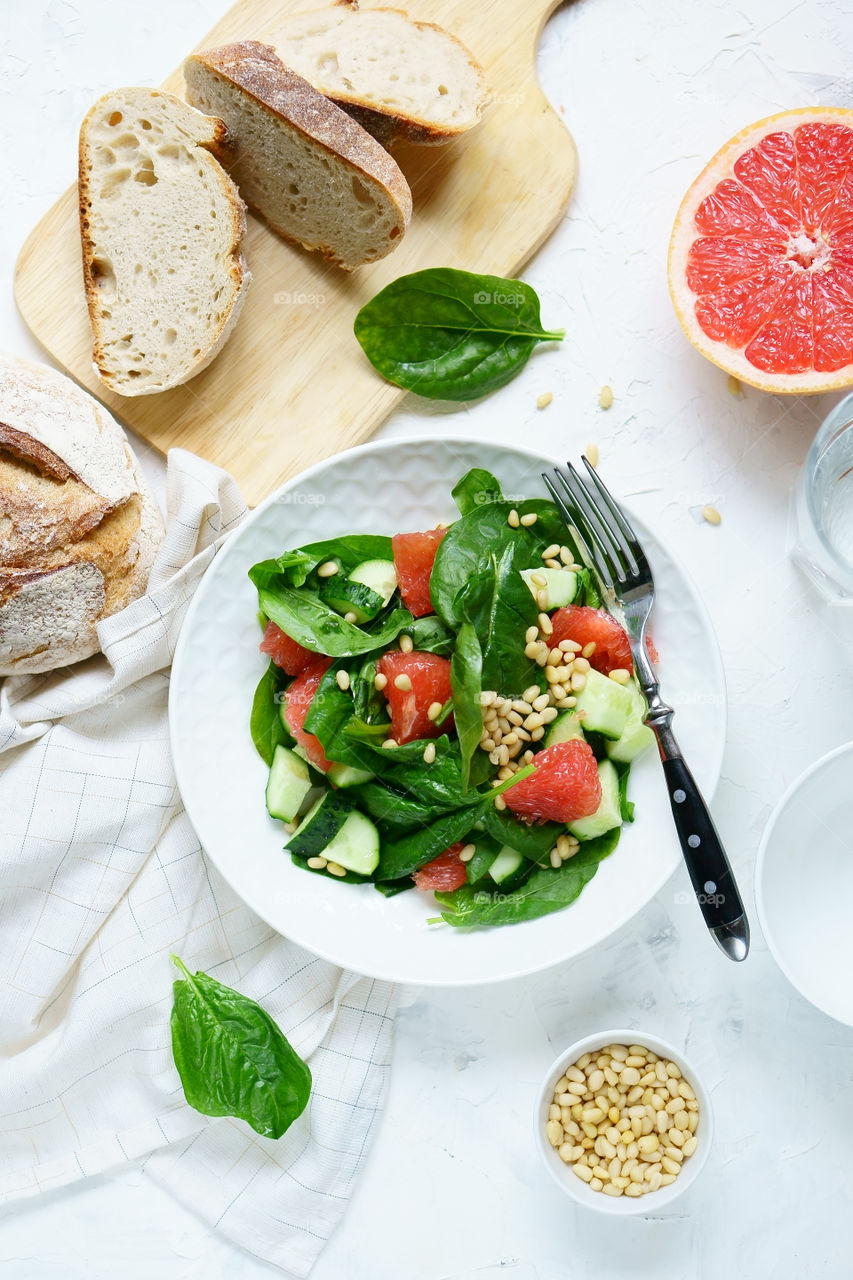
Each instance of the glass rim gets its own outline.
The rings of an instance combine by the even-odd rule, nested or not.
[[[823,549],[837,568],[843,571],[844,575],[853,581],[853,562],[843,558],[829,540],[815,505],[813,479],[818,463],[830,444],[846,430],[853,430],[853,392],[850,392],[833,408],[821,424],[809,449],[803,469],[802,480],[807,513],[813,529]],[[853,462],[848,470],[853,471]]]

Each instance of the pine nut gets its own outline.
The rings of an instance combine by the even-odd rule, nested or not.
[[[538,619],[540,631],[546,636],[550,636],[553,632],[553,628],[550,617],[544,612],[540,612]]]
[[[494,806],[496,810],[503,811],[506,809],[506,802],[503,795],[499,795],[494,798]]]
[[[683,1132],[688,1129],[689,1121],[689,1116],[686,1110],[676,1114],[674,1118],[675,1129],[680,1132]]]
[[[559,555],[560,547],[556,544],[550,544],[541,554],[541,558],[544,560],[551,559]]]
[[[531,527],[538,521],[538,514],[534,512],[532,513],[528,513],[520,518],[520,524],[524,527]]]
[[[387,686],[387,677],[382,673],[377,673],[374,679],[374,686],[378,692],[382,690]]]
[[[642,1185],[636,1182],[631,1181],[630,1185],[625,1188],[624,1194],[633,1198],[639,1197],[644,1194],[644,1189]]]
[[[581,652],[584,659],[589,659],[594,653],[597,647],[595,641],[591,641],[582,648]]]
[[[513,528],[518,528],[520,523],[519,516],[517,511],[514,507],[509,513],[507,519],[508,525]]]
[[[582,1180],[587,1183],[590,1183],[592,1179],[592,1172],[587,1166],[575,1163],[572,1167],[575,1174]]]
[[[345,877],[347,873],[345,868],[339,864],[333,861],[328,861],[326,868],[327,872],[332,875],[338,877]]]
[[[350,678],[348,673],[344,670],[339,670],[336,674],[336,682],[338,686],[343,692],[350,688]]]
[[[685,1158],[693,1155],[697,1147],[698,1143],[698,1138],[694,1135],[685,1140],[683,1148],[682,1148]]]
[[[399,639],[399,647],[402,652],[409,653],[413,651],[414,647],[412,639],[408,634],[402,634]]]
[[[327,865],[327,860],[321,856],[316,856],[307,858],[307,866],[312,869],[317,870],[325,868]]]
[[[430,742],[424,750],[423,755],[424,763],[431,764],[435,761],[436,755],[436,747],[434,742]]]
[[[351,611],[347,611],[344,615],[344,621],[350,624],[356,624],[358,620],[356,614]]]
[[[551,865],[554,869],[558,869],[561,865],[562,861],[559,853],[556,848],[551,850],[549,857]]]
[[[339,571],[339,565],[333,561],[328,561],[319,565],[316,571],[319,578],[327,578],[336,575]]]
[[[528,645],[538,640],[538,634],[539,636],[538,628],[530,626],[525,633],[525,640]]]
[[[625,686],[630,682],[630,674],[628,670],[621,668],[611,670],[608,677],[618,684]]]
[[[549,598],[548,591],[544,589],[537,590],[537,602],[538,608],[542,611],[549,609]]]
[[[554,1121],[549,1121],[546,1125],[546,1135],[551,1145],[555,1148],[559,1146],[562,1141],[563,1132],[561,1123]]]
[[[718,510],[712,506],[707,505],[702,508],[702,515],[705,521],[714,526],[721,525],[722,518]]]
[[[395,748],[399,745],[397,741],[393,738],[388,738],[382,742],[382,749],[390,749]]]

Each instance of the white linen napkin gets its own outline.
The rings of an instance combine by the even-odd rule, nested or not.
[[[148,594],[99,626],[103,655],[51,676],[10,677],[0,685],[0,1174],[0,1202],[14,1200],[133,1161],[229,1239],[294,1276],[305,1276],[345,1209],[382,1105],[389,1065],[395,996],[393,986],[341,970],[281,938],[242,903],[210,865],[182,807],[170,759],[167,720],[169,666],[187,602],[223,540],[247,512],[232,477],[188,453],[176,449],[169,454],[167,533],[152,573]],[[204,1118],[186,1104],[170,1051],[171,952],[262,1003],[313,1069],[310,1106],[281,1140],[263,1139],[238,1120]]]

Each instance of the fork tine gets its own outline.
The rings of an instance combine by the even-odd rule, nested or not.
[[[574,507],[567,506],[566,499],[556,487],[547,471],[542,471],[542,479],[560,514],[573,534],[578,547],[587,555],[587,562],[593,565],[608,590],[615,590],[610,571],[594,543],[590,546],[590,541],[579,528],[579,517],[581,513],[576,507],[574,496],[556,466],[553,470]],[[581,517],[581,524],[586,524]]]
[[[619,535],[621,550],[631,562],[632,571],[636,575],[649,567],[636,534],[619,505],[615,500],[589,460],[584,455],[583,462],[600,498],[612,517],[616,528],[608,528],[612,538]]]
[[[612,577],[616,580],[624,579],[625,573],[622,557],[618,542],[613,536],[586,485],[571,463],[566,464],[566,479],[570,485],[588,527],[595,538],[607,562]]]
[[[610,555],[595,526],[584,507],[584,503],[578,493],[580,483],[576,476],[574,484],[568,474],[555,467],[553,473],[571,502],[571,523],[589,558],[608,590],[615,591],[614,579],[617,575],[614,571]],[[555,489],[546,478],[549,488],[553,494]],[[567,471],[572,472],[571,464],[567,464]],[[566,505],[564,500],[560,506]],[[589,506],[588,498],[585,505]],[[586,534],[585,538],[582,529]]]

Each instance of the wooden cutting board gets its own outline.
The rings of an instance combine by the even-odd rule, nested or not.
[[[281,239],[251,215],[243,248],[253,276],[243,312],[232,336],[213,364],[183,387],[157,395],[128,398],[109,393],[92,370],[90,329],[83,295],[76,187],[69,189],[34,229],[24,245],[16,267],[15,294],[20,313],[33,334],[61,366],[109,407],[117,418],[162,451],[179,445],[220,464],[236,477],[249,503],[255,504],[290,475],[371,435],[404,393],[382,381],[367,362],[351,331],[357,310],[391,279],[418,269],[439,265],[509,276],[517,272],[558,223],[568,202],[577,168],[573,138],[542,94],[535,71],[541,28],[560,0],[489,0],[488,6],[465,0],[413,0],[406,8],[412,18],[440,23],[465,41],[484,68],[492,97],[479,127],[444,148],[401,146],[394,153],[412,188],[414,208],[411,224],[399,249],[382,261],[347,274]],[[197,47],[201,49],[249,37],[275,45],[277,22],[285,15],[312,7],[312,0],[239,0]],[[182,95],[183,79],[179,68],[162,87]],[[558,324],[560,317],[544,315],[545,323]]]

